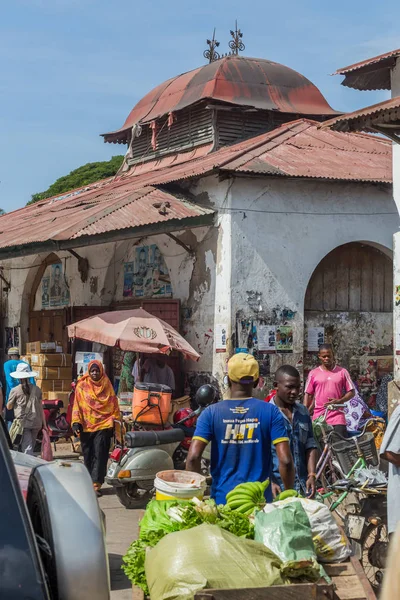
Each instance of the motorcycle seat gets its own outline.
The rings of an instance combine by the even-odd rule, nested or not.
[[[42,401],[42,403],[43,409],[52,410],[56,408],[63,408],[63,401],[61,400],[44,400],[46,401]]]
[[[169,430],[151,431],[138,431],[128,432],[125,437],[125,443],[128,448],[133,448],[160,445],[179,442],[183,441],[185,434],[181,429],[167,429]]]

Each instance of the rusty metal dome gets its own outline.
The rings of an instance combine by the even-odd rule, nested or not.
[[[132,110],[122,127],[116,132],[104,134],[105,141],[115,141],[116,134],[129,130],[136,123],[148,123],[165,115],[178,111],[205,100],[215,103],[264,110],[276,111],[295,114],[299,116],[334,116],[339,114],[331,108],[320,91],[310,80],[287,66],[269,60],[230,55],[168,80],[156,87],[141,99]]]

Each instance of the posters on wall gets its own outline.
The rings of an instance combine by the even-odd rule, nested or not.
[[[290,326],[276,326],[276,342],[275,347],[277,352],[293,352],[293,328]]]
[[[276,346],[276,326],[270,325],[263,325],[259,324],[257,328],[258,336],[258,350],[261,352],[275,352]]]
[[[225,325],[221,324],[216,324],[215,329],[216,352],[226,352],[227,348],[227,328]]]
[[[308,352],[318,352],[319,348],[324,342],[325,338],[325,334],[324,327],[308,327]]]
[[[13,347],[17,347],[20,348],[20,330],[19,326],[15,326],[17,327],[5,327],[5,346],[6,352],[9,348]]]
[[[123,296],[140,298],[143,297],[168,297],[172,296],[172,288],[169,273],[163,257],[157,245],[154,244],[149,246],[142,246],[135,248],[135,260],[124,264]]]
[[[69,290],[64,275],[62,263],[56,263],[48,266],[42,278],[40,291],[41,299],[41,308],[43,309],[64,307],[69,305],[70,297]]]

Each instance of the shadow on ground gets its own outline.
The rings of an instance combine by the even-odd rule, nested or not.
[[[122,555],[110,553],[109,555],[110,581],[111,579],[111,590],[120,590],[129,589],[133,586],[121,568],[122,562]]]

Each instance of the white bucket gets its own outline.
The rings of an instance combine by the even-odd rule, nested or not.
[[[202,499],[206,488],[206,478],[198,473],[176,470],[159,471],[154,481],[154,485],[156,489],[156,500],[169,500],[178,499],[189,500],[194,497]]]

